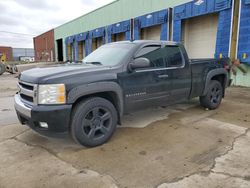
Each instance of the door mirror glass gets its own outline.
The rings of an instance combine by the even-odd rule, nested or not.
[[[129,64],[129,70],[132,71],[137,69],[141,69],[148,68],[152,65],[150,65],[150,60],[146,58],[140,57],[142,58],[138,58],[134,59],[134,60],[133,62]]]

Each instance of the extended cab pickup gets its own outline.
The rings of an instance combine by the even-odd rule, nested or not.
[[[183,45],[179,43],[163,41],[135,41],[133,42],[120,42],[107,44],[99,48],[84,59],[82,63],[74,64],[69,64],[47,68],[37,68],[23,72],[19,77],[18,85],[19,91],[15,96],[15,108],[19,119],[22,124],[26,124],[31,128],[41,134],[49,136],[53,136],[70,133],[75,141],[85,146],[94,147],[102,144],[106,142],[110,139],[116,128],[117,124],[121,124],[121,119],[124,113],[129,113],[136,110],[154,106],[166,106],[188,100],[196,97],[200,97],[200,104],[204,107],[210,109],[214,109],[218,108],[225,93],[225,89],[229,84],[229,67],[230,59],[202,59],[190,60]]]

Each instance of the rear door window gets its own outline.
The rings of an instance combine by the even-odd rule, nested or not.
[[[165,60],[167,63],[167,67],[182,67],[183,65],[183,58],[180,48],[177,46],[167,46],[166,48],[165,46],[166,52],[166,56]]]

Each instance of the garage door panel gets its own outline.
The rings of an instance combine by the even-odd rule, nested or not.
[[[216,47],[216,39],[217,35],[218,21],[219,17],[218,14],[211,14],[213,15],[208,15],[192,18],[185,21],[184,20],[183,27],[183,40],[188,53],[191,59],[192,58],[213,58],[215,53]]]
[[[99,48],[102,44],[102,38],[98,38],[97,41],[97,48]]]
[[[85,56],[85,42],[82,42],[82,41],[78,43],[78,60],[82,60]]]
[[[142,29],[141,34],[141,39],[146,40],[160,40],[161,32],[161,25],[156,25],[158,26],[154,26]]]
[[[102,38],[98,37],[100,38],[97,38],[93,39],[92,44],[92,53],[94,51],[102,45]]]
[[[115,40],[120,41],[125,41],[125,33],[120,33],[119,34],[118,33],[116,37],[118,38]]]
[[[119,33],[117,34],[113,34],[112,37],[112,42],[125,41],[126,40],[125,33]]]
[[[72,44],[68,44],[67,46],[68,50],[67,48],[68,55],[67,53],[68,59],[70,61],[74,60],[73,59],[73,51]]]

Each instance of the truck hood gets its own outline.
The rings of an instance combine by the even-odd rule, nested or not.
[[[71,82],[74,77],[76,77],[76,79],[81,79],[83,75],[84,76],[86,81],[86,77],[88,77],[91,75],[97,75],[94,73],[105,73],[110,71],[111,69],[112,68],[108,67],[93,65],[76,64],[72,65],[62,65],[45,68],[36,68],[25,71],[20,74],[20,78],[19,79],[24,82],[38,84],[44,84],[63,83],[67,83],[67,80],[71,79]]]

